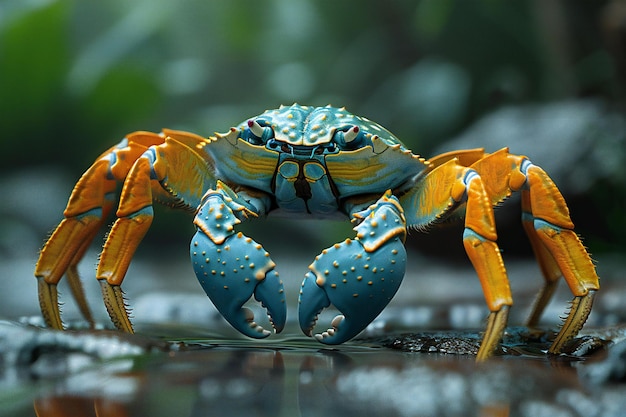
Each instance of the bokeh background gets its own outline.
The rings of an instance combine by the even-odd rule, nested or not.
[[[425,156],[456,148],[484,146],[491,151],[508,145],[513,152],[527,155],[553,175],[571,206],[573,221],[596,257],[620,256],[626,247],[626,119],[626,1],[498,0],[343,1],[315,0],[224,1],[154,0],[120,1],[4,0],[0,2],[0,191],[0,242],[1,318],[36,313],[35,281],[32,272],[40,246],[58,221],[75,180],[102,151],[133,130],[187,129],[206,136],[228,128],[267,109],[290,103],[344,106],[389,128],[415,152]],[[188,241],[193,232],[189,216],[161,209],[137,257],[148,265],[135,275],[167,275],[147,282],[154,289],[170,278],[197,285],[188,265],[181,271],[170,266],[187,263]],[[284,223],[276,220],[252,233],[268,248],[301,245],[311,259],[323,246],[346,237],[350,226]],[[409,244],[429,262],[465,262],[458,227],[449,230],[411,238]],[[525,258],[531,254],[519,223],[519,208],[513,202],[498,213],[504,256]],[[85,263],[85,275],[93,274],[99,238]],[[301,264],[296,281],[300,281],[308,263]]]

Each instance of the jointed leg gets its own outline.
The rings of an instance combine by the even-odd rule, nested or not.
[[[599,289],[599,279],[589,255],[574,231],[569,215],[569,211],[561,194],[552,181],[542,169],[526,161],[522,166],[527,178],[528,199],[531,211],[524,216],[532,216],[534,233],[549,253],[557,265],[574,296],[571,309],[560,331],[549,349],[549,353],[560,353],[564,345],[578,333],[584,324],[590,312],[595,291]],[[544,262],[543,270],[554,265],[539,258],[540,262]],[[550,280],[556,273],[546,277],[546,286],[550,286]]]
[[[544,279],[544,284],[537,296],[530,315],[526,323],[527,326],[533,327],[537,325],[545,308],[549,303],[558,285],[558,281],[562,276],[561,270],[546,246],[542,243],[534,227],[534,219],[531,214],[530,197],[528,190],[522,190],[521,194],[522,204],[522,223],[530,242]]]
[[[136,249],[151,225],[153,216],[152,203],[152,190],[150,174],[150,161],[142,156],[134,165],[125,181],[120,200],[119,206],[116,214],[118,218],[109,232],[101,254],[96,273],[96,277],[100,282],[105,305],[114,324],[119,329],[132,334],[133,330],[128,315],[120,286]]]
[[[35,270],[35,275],[38,279],[40,305],[44,319],[51,328],[63,329],[58,307],[57,284],[67,271],[72,291],[78,301],[79,307],[88,320],[92,322],[85,298],[79,284],[80,280],[75,268],[111,210],[113,203],[109,196],[115,191],[116,181],[124,178],[134,160],[150,146],[156,139],[140,137],[129,141],[125,140],[105,153],[88,169],[75,186],[64,214],[65,218],[58,226],[42,249]],[[158,140],[163,140],[157,136]]]
[[[75,186],[64,214],[65,218],[58,226],[42,249],[35,272],[38,282],[40,304],[43,316],[49,326],[58,329],[63,328],[58,305],[57,285],[63,275],[67,273],[70,286],[82,312],[88,321],[92,322],[77,271],[77,266],[98,231],[103,225],[114,204],[112,196],[119,181],[124,181],[121,202],[117,213],[120,217],[108,235],[98,268],[98,273],[109,312],[117,326],[128,331],[132,331],[123,303],[119,287],[135,249],[148,227],[152,217],[152,195],[159,196],[159,201],[174,201],[178,203],[197,205],[203,191],[202,184],[190,186],[198,195],[187,192],[183,197],[177,193],[181,184],[178,180],[193,171],[193,178],[198,181],[215,182],[207,161],[202,160],[195,151],[188,151],[206,139],[182,132],[166,131],[167,135],[139,132],[133,134],[106,152],[88,169]],[[168,176],[167,155],[184,156],[184,165],[175,169],[175,175]],[[150,147],[153,151],[147,152]]]
[[[88,236],[83,242],[82,246],[75,255],[70,263],[66,272],[67,281],[73,297],[83,317],[85,318],[92,328],[96,325],[92,315],[86,298],[81,280],[78,271],[78,264],[83,257],[90,244],[95,236]],[[107,219],[112,207],[112,202],[107,202],[103,211],[102,219]],[[93,235],[97,234],[97,229],[94,227]]]
[[[206,188],[215,182],[209,162],[203,159],[194,151],[197,144],[201,144],[206,140],[199,136],[183,132],[166,131],[167,137],[162,145],[150,148],[135,162],[125,178],[116,215],[117,219],[109,232],[101,255],[96,274],[101,286],[104,302],[112,321],[118,329],[131,333],[133,332],[122,291],[121,285],[136,249],[151,225],[153,217],[152,200],[195,208],[200,202],[202,194]],[[180,190],[187,190],[184,194]]]
[[[559,353],[564,345],[578,333],[589,315],[595,291],[599,288],[599,280],[590,257],[575,232],[566,203],[555,184],[541,168],[534,165],[525,157],[508,154],[508,150],[504,149],[484,158],[471,166],[482,174],[486,172],[495,172],[505,173],[508,169],[509,175],[482,175],[495,204],[512,191],[521,191],[522,197],[523,223],[541,269],[545,282],[528,321],[529,325],[535,325],[551,297],[558,279],[563,276],[574,296],[571,309],[558,335],[550,348],[550,353]]]
[[[483,339],[477,357],[478,361],[484,360],[491,356],[501,339],[508,320],[508,311],[513,302],[507,275],[498,245],[493,210],[481,179],[472,171],[467,172],[463,181],[467,187],[465,192],[467,200],[465,227],[463,238],[464,247],[479,277],[488,306],[491,311]]]
[[[477,174],[475,170],[462,166],[454,159],[446,158],[447,162],[440,163],[413,189],[401,198],[403,207],[413,209],[406,213],[408,224],[414,227],[423,228],[463,208],[465,202],[465,228],[463,236],[464,247],[476,271],[485,295],[486,302],[491,312],[477,357],[480,362],[493,354],[502,336],[507,322],[509,308],[513,303],[507,275],[497,242],[497,236],[491,199],[482,177]],[[478,152],[472,150],[469,161],[474,163],[474,158]]]

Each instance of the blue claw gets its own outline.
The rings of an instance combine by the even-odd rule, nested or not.
[[[274,268],[275,264],[261,245],[240,233],[231,236],[221,245],[216,244],[202,232],[198,231],[192,240],[191,249],[191,257],[194,270],[200,284],[223,317],[236,329],[245,335],[254,338],[263,338],[272,334],[254,321],[254,316],[251,310],[242,306],[253,296],[267,311],[270,322],[276,333],[283,330],[286,320],[286,308],[283,284]]]
[[[377,203],[355,217],[364,220],[355,228],[358,237],[354,240],[348,239],[325,250],[314,261],[302,284],[299,301],[299,323],[303,332],[311,336],[317,321],[318,314],[332,303],[342,314],[332,319],[331,326],[327,331],[315,335],[316,339],[325,344],[340,344],[359,334],[387,305],[398,290],[405,272],[406,262],[406,253],[403,243],[406,230],[403,214],[397,200],[389,194],[385,194]]]
[[[198,229],[191,243],[190,252],[193,267],[200,284],[223,317],[236,329],[245,335],[254,338],[264,338],[272,333],[255,322],[253,312],[243,306],[253,295],[267,311],[270,322],[276,333],[283,330],[286,320],[286,307],[283,284],[274,268],[275,264],[260,244],[240,233],[234,234],[233,226],[240,222],[234,212],[244,212],[245,207],[226,196],[215,193],[208,196],[198,212],[194,221]]]

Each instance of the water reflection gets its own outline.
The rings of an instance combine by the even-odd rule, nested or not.
[[[571,404],[562,398],[586,398],[573,368],[562,368],[555,372],[547,361],[534,358],[503,358],[478,366],[470,355],[411,354],[355,345],[332,350],[281,343],[281,347],[250,347],[218,345],[197,345],[181,351],[144,355],[133,359],[115,360],[58,381],[34,402],[37,417],[56,417],[74,415],[106,417],[111,416],[204,416],[208,415],[243,416],[354,416],[373,415],[396,416],[483,416],[535,415],[550,408],[566,409],[576,416],[576,404]]]
[[[587,359],[562,357],[549,359],[544,353],[549,345],[549,337],[522,329],[508,328],[501,355],[483,364],[475,364],[473,354],[445,354],[452,346],[472,348],[479,334],[469,331],[427,332],[380,336],[344,344],[332,349],[323,348],[315,341],[289,334],[270,340],[255,341],[211,333],[200,334],[179,326],[145,329],[144,336],[97,330],[54,331],[24,324],[0,322],[0,416],[33,416],[33,410],[38,417],[83,416],[236,416],[327,416],[464,416],[622,416],[626,405],[626,388],[622,371],[626,348],[624,328],[613,327],[580,337],[574,347],[587,349],[591,340],[602,340],[612,345],[600,347]],[[170,334],[169,343],[148,334]],[[193,339],[183,339],[178,333],[198,335]],[[395,350],[400,344],[408,351]]]
[[[124,417],[129,416],[126,406],[124,404],[111,399],[106,399],[100,398],[96,399],[74,396],[68,396],[60,395],[55,397],[48,397],[35,400],[34,405],[35,412],[38,417],[65,417],[69,416],[94,417]]]

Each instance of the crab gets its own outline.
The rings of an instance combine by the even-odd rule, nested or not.
[[[407,255],[404,244],[409,229],[423,231],[438,223],[452,219],[464,220],[463,245],[481,283],[489,313],[477,360],[485,360],[494,354],[507,324],[508,313],[513,301],[506,272],[497,241],[493,208],[515,192],[521,193],[522,222],[545,280],[527,324],[536,325],[561,276],[574,296],[570,310],[548,351],[556,355],[577,335],[588,317],[599,282],[593,262],[575,232],[565,200],[545,171],[523,156],[512,154],[505,148],[489,154],[482,149],[454,151],[426,159],[412,153],[398,138],[374,121],[350,113],[344,108],[291,105],[265,111],[224,133],[205,138],[192,133],[165,129],[160,133],[134,132],[102,154],[78,181],[70,197],[64,217],[41,250],[35,272],[42,315],[50,328],[63,329],[56,286],[65,274],[84,318],[94,324],[76,267],[115,206],[117,183],[122,182],[115,222],[108,232],[96,271],[105,304],[113,324],[122,331],[133,333],[121,285],[135,251],[153,220],[154,201],[194,213],[195,234],[190,243],[190,257],[197,279],[219,312],[239,332],[253,338],[263,338],[273,333],[258,324],[251,309],[244,306],[252,296],[264,307],[274,332],[280,332],[286,324],[286,305],[283,285],[270,256],[263,246],[236,229],[239,223],[273,214],[299,217],[351,219],[356,235],[323,250],[310,265],[300,288],[298,312],[301,331],[325,344],[339,344],[354,338],[380,314],[398,290],[405,273]],[[340,311],[325,331],[315,333],[319,313],[332,304]]]

